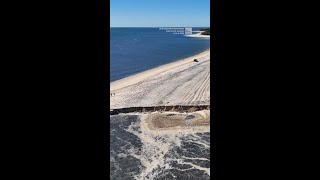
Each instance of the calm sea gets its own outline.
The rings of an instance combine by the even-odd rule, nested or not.
[[[210,40],[208,39],[187,37],[183,35],[170,33],[163,30],[159,30],[159,28],[110,28],[110,51],[111,55],[110,70],[110,82],[153,68],[184,58],[197,54],[209,48],[210,48]],[[193,28],[193,30],[197,30],[200,28]]]

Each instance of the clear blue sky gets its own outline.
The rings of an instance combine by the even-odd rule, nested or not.
[[[110,0],[110,27],[210,27],[210,0]]]

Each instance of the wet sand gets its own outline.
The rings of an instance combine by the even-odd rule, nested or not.
[[[193,114],[180,113],[173,113],[174,115],[166,116],[172,113],[152,113],[154,114],[134,115],[120,115],[110,116],[110,137],[111,141],[110,146],[110,179],[116,179],[157,180],[172,179],[199,180],[210,179],[210,127],[207,125],[198,126],[198,125],[186,127],[184,122],[180,122],[180,117],[189,120],[188,117]],[[209,121],[208,112],[198,112],[192,113],[196,116],[192,119],[197,125],[197,121],[201,120]],[[166,127],[153,121],[155,118],[159,121],[169,119],[176,121],[174,124],[165,124]],[[180,128],[176,127],[183,126]]]

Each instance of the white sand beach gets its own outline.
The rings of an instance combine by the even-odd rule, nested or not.
[[[197,34],[187,35],[184,36],[190,37],[203,38],[210,38],[210,35],[202,35],[201,33],[206,31],[192,31],[195,32],[199,32]]]
[[[170,105],[210,105],[210,49],[199,54],[168,64],[149,70],[143,72],[120,80],[110,83],[110,93],[115,93],[115,95],[110,96],[110,109],[114,109],[128,107],[142,107],[147,106]],[[194,58],[198,60],[198,62],[194,62]]]

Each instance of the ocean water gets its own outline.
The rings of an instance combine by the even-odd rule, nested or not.
[[[110,28],[110,54],[111,58],[110,67],[110,82],[150,69],[194,55],[204,51],[210,48],[210,40],[208,39],[187,37],[181,34],[175,34],[167,32],[158,28]],[[193,30],[199,30],[199,28],[193,28]]]

